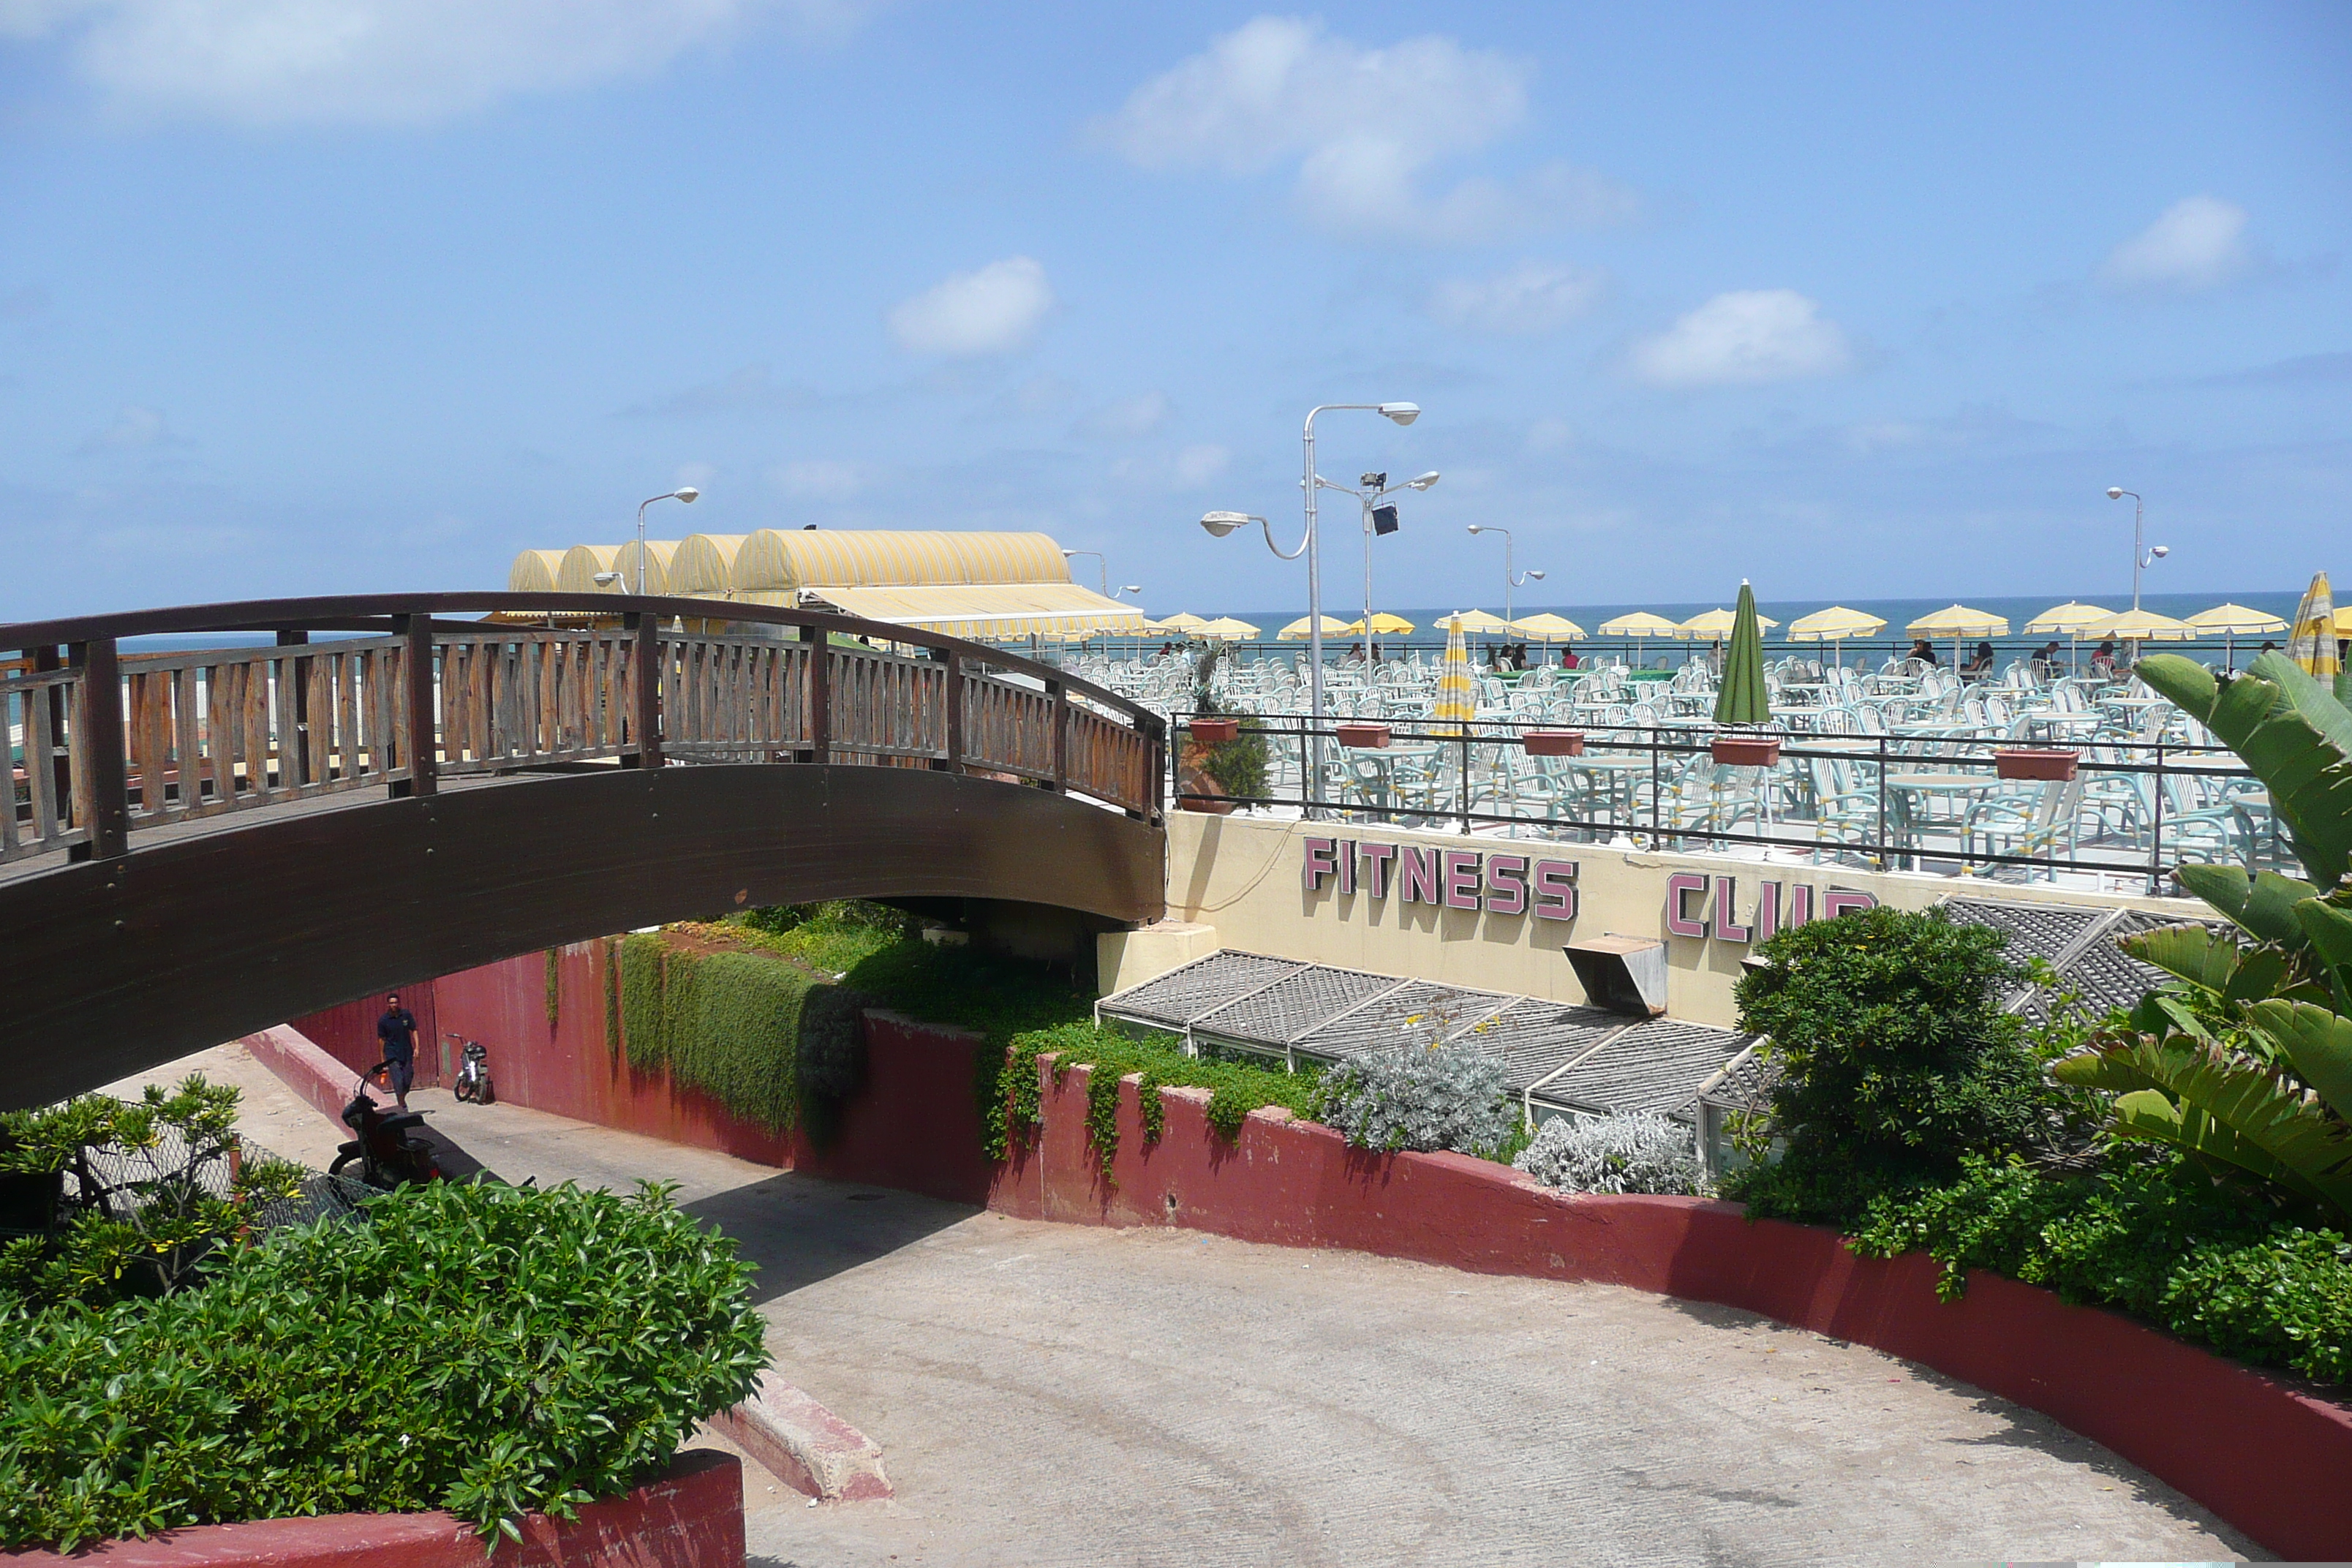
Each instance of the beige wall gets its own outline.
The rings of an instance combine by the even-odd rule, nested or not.
[[[1822,893],[1834,889],[1865,892],[1895,908],[1922,909],[1954,892],[2162,910],[2191,919],[2205,908],[2192,900],[2061,893],[1964,879],[1751,861],[1332,823],[1311,824],[1178,812],[1169,814],[1168,921],[1214,928],[1213,940],[1188,931],[1182,940],[1135,942],[1105,950],[1102,980],[1106,991],[1139,983],[1213,946],[1572,1002],[1584,999],[1560,948],[1570,937],[1611,934],[1664,939],[1669,947],[1669,1014],[1712,1025],[1735,1022],[1731,989],[1748,945],[1713,935],[1717,878],[1735,879],[1731,924],[1753,926],[1760,882],[1812,888],[1816,911]],[[1331,880],[1311,894],[1303,883],[1304,839],[1308,836],[1570,860],[1578,864],[1579,910],[1573,922],[1402,903],[1392,885],[1381,898],[1339,892]],[[1677,872],[1707,876],[1709,888],[1685,906],[1708,919],[1708,937],[1670,936],[1664,921],[1667,879]]]

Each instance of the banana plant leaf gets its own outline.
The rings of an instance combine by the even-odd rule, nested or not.
[[[2286,971],[2281,955],[2244,948],[2227,936],[2200,924],[2191,923],[2154,929],[2120,939],[2117,945],[2127,953],[2189,984],[2233,999],[2256,999],[2271,994],[2275,983]],[[2242,994],[2241,985],[2251,985],[2256,988]]]
[[[2313,949],[2328,968],[2338,1009],[2352,1013],[2352,908],[2347,908],[2340,894],[2336,898],[2305,900],[2294,906],[2294,911]]]
[[[2153,655],[2136,667],[2147,684],[2210,727],[2268,786],[2274,809],[2293,837],[2297,853],[2315,884],[2332,888],[2352,865],[2352,713],[2327,689],[2277,654],[2258,657],[2247,674],[2222,685],[2207,668],[2178,656]]]
[[[2238,1135],[2235,1131],[2193,1107],[2177,1105],[2158,1089],[2142,1089],[2120,1096],[2115,1106],[2116,1131],[2120,1135],[2171,1145],[2222,1162],[2326,1203],[2326,1195],[2287,1166]]]
[[[2251,878],[2238,867],[2219,865],[2186,865],[2179,868],[2179,879],[2186,889],[2257,938],[2292,949],[2305,946],[2308,940],[2294,910],[2295,905],[2318,894],[2313,884],[2265,870]]]
[[[2342,1117],[2352,1109],[2352,1021],[2325,1007],[2306,1003],[2274,1000],[2258,1003],[2248,1010],[2249,1026],[2267,1037],[2305,1081]]]

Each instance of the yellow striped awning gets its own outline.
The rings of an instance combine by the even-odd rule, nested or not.
[[[977,640],[998,640],[1087,631],[1141,632],[1146,619],[1139,608],[1104,597],[1095,591],[1066,581],[988,584],[919,585],[887,587],[825,587],[811,590],[811,595],[849,615]]]
[[[840,586],[887,587],[1067,583],[1068,565],[1055,540],[1043,532],[897,530],[761,530],[744,537],[733,558],[728,585],[738,590],[774,590]]]

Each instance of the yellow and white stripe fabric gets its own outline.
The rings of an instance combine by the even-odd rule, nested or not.
[[[2321,678],[2333,678],[2343,668],[2337,653],[2337,631],[2329,580],[2325,571],[2315,574],[2297,608],[2286,654],[2305,672]]]
[[[1451,723],[1465,728],[1476,716],[1476,695],[1469,663],[1463,616],[1457,615],[1447,619],[1447,642],[1435,690],[1432,717],[1433,723],[1441,726]]]

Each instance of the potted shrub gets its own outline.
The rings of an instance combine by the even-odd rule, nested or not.
[[[1178,753],[1176,809],[1221,815],[1231,814],[1239,801],[1264,796],[1266,790],[1266,743],[1262,733],[1242,734],[1240,721],[1250,713],[1220,697],[1213,689],[1214,669],[1224,650],[1222,645],[1209,644],[1197,658],[1194,669],[1193,714]]]
[[[1720,765],[1771,766],[1779,761],[1783,737],[1774,734],[1750,733],[1721,733],[1711,737],[1710,749],[1714,761]]]
[[[1581,731],[1556,731],[1536,730],[1523,732],[1522,742],[1525,752],[1529,755],[1543,756],[1575,756],[1584,754],[1587,733]]]
[[[1335,726],[1335,731],[1339,744],[1345,747],[1362,749],[1387,749],[1391,745],[1392,737],[1391,729],[1387,724],[1365,721],[1341,721]]]
[[[1994,752],[1997,776],[2004,780],[2023,780],[2070,782],[2077,778],[2080,752],[2071,750],[2015,748],[2000,748]]]

